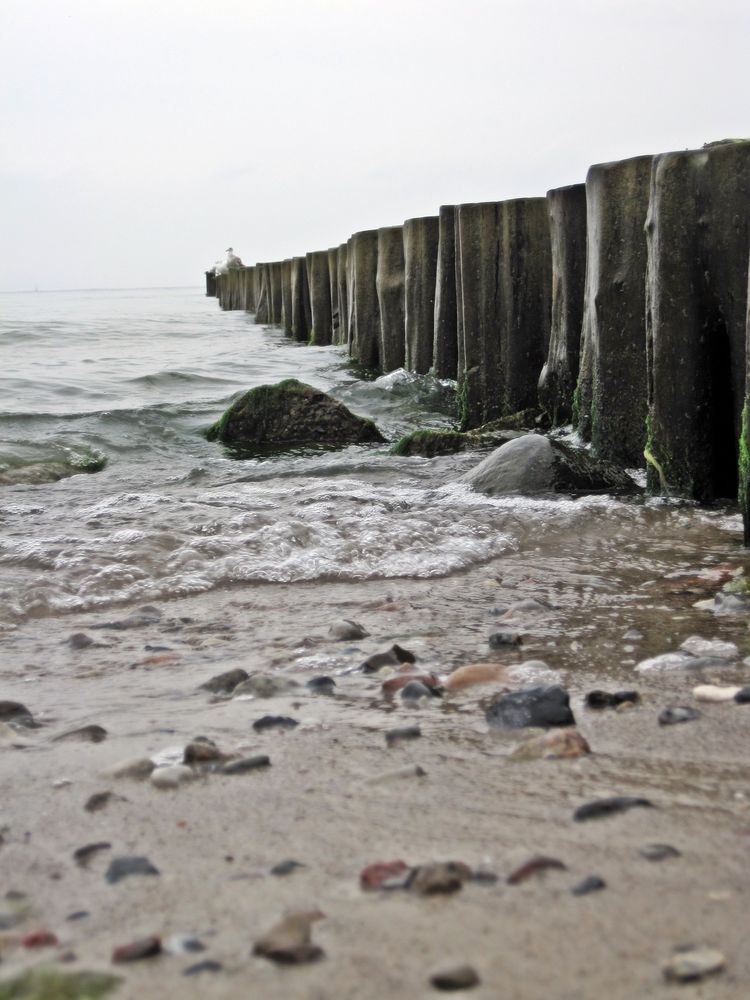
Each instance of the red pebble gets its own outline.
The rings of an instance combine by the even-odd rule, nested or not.
[[[59,942],[55,934],[48,930],[44,929],[39,929],[29,932],[22,938],[21,942],[24,947],[29,948],[37,948],[53,946],[57,946]]]
[[[135,961],[155,956],[161,953],[161,939],[157,936],[150,936],[145,938],[137,940],[128,944],[119,946],[113,950],[111,959],[113,963],[118,963]]]
[[[360,874],[360,884],[363,889],[378,889],[386,880],[400,876],[409,870],[409,866],[401,860],[386,862],[379,862],[373,863],[365,867]]]

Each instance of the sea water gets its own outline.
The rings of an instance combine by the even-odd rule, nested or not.
[[[618,500],[604,496],[577,498],[489,498],[473,492],[460,479],[483,455],[474,451],[431,459],[392,456],[387,445],[364,445],[337,451],[304,451],[240,459],[203,435],[237,395],[251,387],[293,376],[331,393],[358,414],[374,419],[389,441],[421,426],[453,427],[455,387],[401,370],[368,381],[351,369],[344,348],[300,345],[242,312],[223,312],[197,288],[4,294],[0,300],[0,622],[8,629],[30,618],[162,600],[226,588],[282,583],[449,578],[483,566],[500,578],[504,570],[549,576],[549,589],[573,586],[585,606],[585,593],[625,596],[643,580],[668,575],[737,551],[742,536],[735,508],[704,509],[656,500]]]

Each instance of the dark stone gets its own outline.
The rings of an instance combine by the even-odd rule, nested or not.
[[[406,889],[421,895],[428,895],[449,894],[461,889],[464,882],[470,880],[472,873],[470,868],[462,862],[448,861],[450,862],[439,862],[416,866],[411,870],[406,883]]]
[[[84,806],[85,810],[89,812],[99,811],[105,807],[113,797],[113,793],[110,791],[106,791],[92,794],[87,800]]]
[[[84,633],[80,632],[73,634],[69,637],[68,642],[72,649],[79,650],[87,648],[95,644],[94,640],[92,639]]]
[[[636,691],[620,691],[612,693],[599,690],[595,690],[588,693],[585,698],[585,707],[592,709],[596,709],[615,708],[620,705],[626,703],[636,703],[640,702],[640,694]]]
[[[88,864],[89,860],[95,855],[102,851],[111,849],[111,843],[107,842],[97,842],[85,845],[75,850],[73,855],[74,859],[79,866],[84,867]]]
[[[393,747],[403,742],[410,741],[421,737],[421,728],[417,725],[412,726],[397,728],[385,732],[385,741],[388,748]]]
[[[105,740],[108,734],[106,729],[101,726],[96,724],[91,724],[59,735],[53,738],[53,742],[72,740],[78,740],[86,742],[99,743]]]
[[[696,720],[702,717],[702,713],[698,710],[688,706],[665,707],[659,714],[658,719],[659,725],[672,725]]]
[[[601,493],[636,494],[642,491],[624,471],[607,463],[598,461],[583,449],[575,449],[540,435],[530,434],[515,439],[501,446],[461,478],[475,489],[489,495],[519,494],[532,495],[551,493],[579,494]]]
[[[206,433],[207,438],[245,449],[269,449],[307,445],[338,447],[351,444],[385,441],[373,422],[354,415],[341,403],[319,390],[293,379],[288,379],[277,384],[260,386],[250,390],[232,404],[222,417]]]
[[[285,730],[290,730],[299,725],[299,721],[289,717],[266,715],[253,722],[252,727],[256,732],[263,732],[275,728]]]
[[[221,773],[232,775],[243,774],[255,770],[270,766],[270,758],[266,755],[257,755],[232,761],[226,764],[221,767]]]
[[[128,877],[137,875],[160,876],[159,870],[144,856],[120,856],[112,859],[106,874],[106,878],[109,883],[114,884]]]
[[[585,878],[579,883],[571,889],[571,893],[576,896],[582,896],[606,888],[606,882],[599,876],[593,875]]]
[[[273,866],[270,870],[270,874],[277,876],[286,876],[299,868],[306,867],[304,864],[292,859],[288,859]]]
[[[183,970],[183,975],[188,976],[198,975],[204,972],[218,972],[222,971],[223,967],[221,963],[215,960],[209,959],[208,958],[189,966]]]
[[[203,764],[225,760],[227,755],[211,740],[205,737],[197,737],[187,745],[183,753],[183,764],[190,765]]]
[[[380,350],[381,366],[384,371],[389,372],[404,367],[405,357],[405,283],[403,226],[378,229],[377,269],[376,280],[380,319]]]
[[[412,663],[416,662],[416,656],[412,653],[396,644],[394,644],[390,649],[381,653],[373,654],[365,660],[361,666],[361,670],[366,673],[376,672],[384,666],[394,666],[405,663]]]
[[[403,700],[417,700],[423,697],[442,697],[442,690],[425,684],[417,680],[410,680],[400,689],[400,695]]]
[[[32,716],[26,706],[18,702],[6,700],[0,700],[0,721],[18,721],[26,719],[31,720]]]
[[[575,720],[569,705],[569,695],[561,686],[539,686],[497,696],[486,711],[486,720],[491,727],[502,729],[513,729],[529,727],[539,727],[568,726],[575,725]]]
[[[161,941],[158,936],[149,936],[115,948],[112,954],[112,963],[122,963],[142,960],[156,956],[160,954],[162,950]]]
[[[231,693],[236,686],[249,678],[249,674],[241,668],[237,668],[232,670],[216,675],[199,687],[215,693]]]
[[[77,921],[88,918],[90,916],[90,912],[85,910],[77,910],[79,911],[74,911],[67,915],[65,919],[72,922]]]
[[[469,447],[470,441],[466,435],[455,431],[432,429],[425,429],[412,432],[398,439],[391,447],[391,454],[402,456],[412,456],[416,455],[429,458],[441,455],[452,454],[465,450]]]
[[[636,807],[653,807],[652,803],[645,798],[621,796],[615,796],[592,801],[577,808],[574,813],[573,819],[579,822],[591,819],[607,817],[618,814]]]
[[[645,845],[639,849],[639,853],[645,858],[650,861],[656,862],[671,858],[680,857],[682,853],[672,846],[667,844],[660,844],[657,843]]]
[[[331,677],[323,675],[323,676],[314,677],[307,681],[306,686],[309,690],[316,694],[320,694],[329,695],[333,694],[336,686],[335,680]]]
[[[734,700],[740,704],[745,704],[750,703],[750,687],[745,687],[736,693]]]
[[[498,649],[509,646],[520,646],[522,641],[519,633],[511,631],[502,631],[491,634],[489,638],[489,646],[493,649]]]
[[[551,869],[563,870],[567,870],[567,866],[563,862],[558,859],[541,855],[536,855],[517,868],[508,876],[506,880],[508,884],[513,885],[521,884],[534,874]]]
[[[479,984],[481,980],[474,968],[468,965],[463,965],[444,970],[434,974],[430,978],[431,985],[440,991],[453,991],[469,989]]]

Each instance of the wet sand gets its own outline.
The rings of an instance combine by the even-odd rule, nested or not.
[[[77,957],[67,968],[109,969],[124,977],[117,998],[409,998],[438,995],[428,978],[441,968],[469,962],[482,978],[471,997],[572,1000],[659,997],[737,998],[746,995],[750,964],[746,941],[750,834],[750,705],[696,703],[690,691],[703,680],[749,683],[747,614],[721,618],[692,607],[747,557],[736,544],[716,537],[707,545],[688,538],[656,567],[644,557],[630,560],[627,571],[612,574],[615,556],[602,538],[602,559],[586,568],[530,547],[467,573],[444,579],[256,586],[158,603],[159,621],[125,631],[92,627],[126,617],[128,608],[29,621],[3,635],[0,697],[25,703],[41,727],[4,732],[0,767],[2,912],[28,907],[23,923],[0,934],[0,979],[69,951]],[[509,754],[532,731],[490,732],[483,711],[499,684],[470,688],[415,708],[381,697],[382,677],[343,672],[396,642],[417,654],[417,667],[444,675],[463,663],[541,660],[561,672],[579,727],[594,752],[578,760],[517,761]],[[158,790],[149,782],[103,776],[108,766],[133,757],[173,758],[197,735],[210,737],[225,751],[269,754],[271,767],[242,775],[209,774],[174,790]],[[495,884],[468,883],[450,896],[423,897],[405,891],[363,892],[358,873],[370,862],[399,858],[411,865],[452,859],[498,874]],[[323,910],[312,934],[327,956],[315,964],[282,968],[251,954],[253,942],[288,910]],[[647,656],[672,650],[688,635],[736,641],[741,657],[733,666],[712,671],[638,674],[632,666]],[[197,685],[232,667],[287,675],[303,685],[291,694],[269,699],[218,700]],[[660,968],[677,947],[692,944],[716,946],[726,957],[726,970],[694,986],[666,984]],[[110,965],[111,949],[145,935],[196,934],[207,947],[201,954],[165,955],[124,966]],[[583,802],[609,795],[645,796],[655,806],[578,824],[572,814]],[[595,688],[636,688],[643,701],[626,712],[583,708],[584,693]],[[107,884],[106,867],[118,855],[146,855],[162,874]],[[551,855],[567,866],[509,886],[507,875],[533,854]],[[697,705],[704,714],[694,722],[660,728],[656,715],[667,705]],[[329,624],[339,618],[356,619],[372,634],[356,643],[328,639]],[[37,951],[20,948],[16,938],[39,926],[53,930],[61,945]],[[293,732],[254,733],[251,722],[268,713],[300,720]],[[96,723],[109,733],[101,743],[53,740],[79,726]],[[489,650],[488,635],[509,626],[524,636],[520,649]],[[544,599],[552,608],[503,617],[493,612],[528,596]],[[336,677],[336,697],[312,696],[303,683],[318,673]],[[418,722],[422,737],[388,749],[383,732]],[[638,854],[647,843],[670,843],[682,854],[656,863]],[[589,874],[603,877],[606,889],[578,898],[569,890]],[[77,847],[99,841],[112,843],[81,868],[72,857]],[[206,957],[222,963],[222,971],[185,978],[183,969]],[[90,795],[109,789],[117,796],[96,813],[83,809]],[[426,775],[369,781],[408,764],[419,764]],[[271,867],[288,858],[305,865],[285,876],[270,875]],[[79,631],[101,644],[74,650],[67,639]],[[90,916],[71,922],[66,916],[83,909]],[[634,627],[643,639],[623,638]]]

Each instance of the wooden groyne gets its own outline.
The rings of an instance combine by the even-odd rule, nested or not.
[[[749,372],[748,263],[750,256],[750,140],[728,140],[692,150],[637,157],[590,167],[584,184],[554,189],[542,197],[441,207],[438,215],[408,220],[401,226],[358,232],[336,248],[206,276],[206,293],[217,297],[222,309],[245,309],[303,342],[346,345],[353,360],[368,370],[387,371],[400,367],[458,381],[461,426],[467,429],[530,407],[543,410],[554,427],[571,422],[598,455],[627,466],[646,466],[650,489],[706,502],[740,495],[750,540]]]

